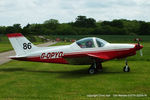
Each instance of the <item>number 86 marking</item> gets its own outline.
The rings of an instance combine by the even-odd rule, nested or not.
[[[23,43],[23,48],[24,50],[29,49],[31,49],[32,48],[31,43]]]

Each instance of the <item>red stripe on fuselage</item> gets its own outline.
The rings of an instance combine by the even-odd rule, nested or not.
[[[22,37],[24,36],[20,33],[9,33],[11,34],[7,34],[8,39],[9,38],[16,37]]]
[[[54,63],[67,64],[69,63],[63,58],[59,58],[49,59],[42,59],[39,57],[23,57],[21,58],[22,57],[18,58],[13,57],[15,58],[10,58],[12,59],[24,61],[30,61],[37,62],[41,62]]]

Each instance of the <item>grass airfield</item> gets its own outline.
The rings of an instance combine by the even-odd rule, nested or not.
[[[17,99],[52,99],[52,98],[57,100],[58,99],[91,99],[91,98],[86,96],[88,95],[101,94],[112,94],[110,95],[117,94],[147,94],[149,98],[150,92],[150,77],[149,72],[150,68],[149,67],[150,63],[147,61],[130,61],[129,65],[131,66],[131,72],[127,73],[122,72],[122,68],[124,65],[124,61],[111,61],[103,63],[104,68],[103,72],[95,74],[96,75],[89,75],[87,72],[88,66],[84,65],[80,66],[68,65],[53,64],[45,63],[25,62],[19,61],[11,61],[11,62],[0,66],[0,94],[0,98]],[[102,97],[95,97],[97,98],[92,98],[93,99],[104,98]],[[131,97],[125,97],[121,99],[125,99],[127,98],[131,99]],[[113,99],[119,98],[117,97],[113,97]],[[148,97],[143,97],[146,98]]]
[[[144,56],[141,58],[138,51],[136,55],[128,58],[128,63],[130,67],[131,71],[128,73],[123,72],[123,68],[125,64],[124,60],[116,60],[108,61],[103,63],[103,72],[98,73],[90,76],[87,72],[89,65],[80,65],[82,66],[72,65],[54,64],[46,63],[32,62],[18,61],[12,60],[11,62],[1,65],[0,66],[0,99],[20,100],[21,99],[39,99],[43,100],[48,99],[56,100],[61,99],[71,99],[75,100],[80,99],[110,99],[114,100],[119,99],[141,99],[145,100],[146,99],[150,99],[150,57],[150,42],[143,42],[142,44],[144,45],[143,52]],[[134,95],[141,94],[146,94],[146,97],[137,97],[133,96],[129,97],[118,97],[112,96],[115,94],[121,94],[125,95],[136,94]],[[98,97],[88,97],[88,95],[105,95],[107,94],[111,97],[96,96]],[[63,44],[67,44],[65,43],[59,43],[55,45]]]

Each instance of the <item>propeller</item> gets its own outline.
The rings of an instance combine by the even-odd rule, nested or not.
[[[143,56],[143,53],[141,48],[140,51],[140,55]]]
[[[139,38],[136,38],[135,41],[137,41],[138,45],[136,46],[141,47],[140,42],[141,41],[143,41]],[[140,51],[140,55],[143,56],[143,53],[141,48]]]

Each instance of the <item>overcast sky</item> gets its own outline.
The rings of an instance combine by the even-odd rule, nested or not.
[[[16,24],[14,23],[19,23],[23,26],[29,23],[31,24],[34,23],[42,23],[46,20],[51,19],[58,19],[60,23],[67,22],[75,21],[75,18],[79,15],[84,15],[88,17],[91,17],[97,20],[97,21],[102,20],[124,19],[134,20],[135,19],[137,20],[150,21],[150,0],[0,0],[0,26],[3,25],[7,25],[5,26]]]

